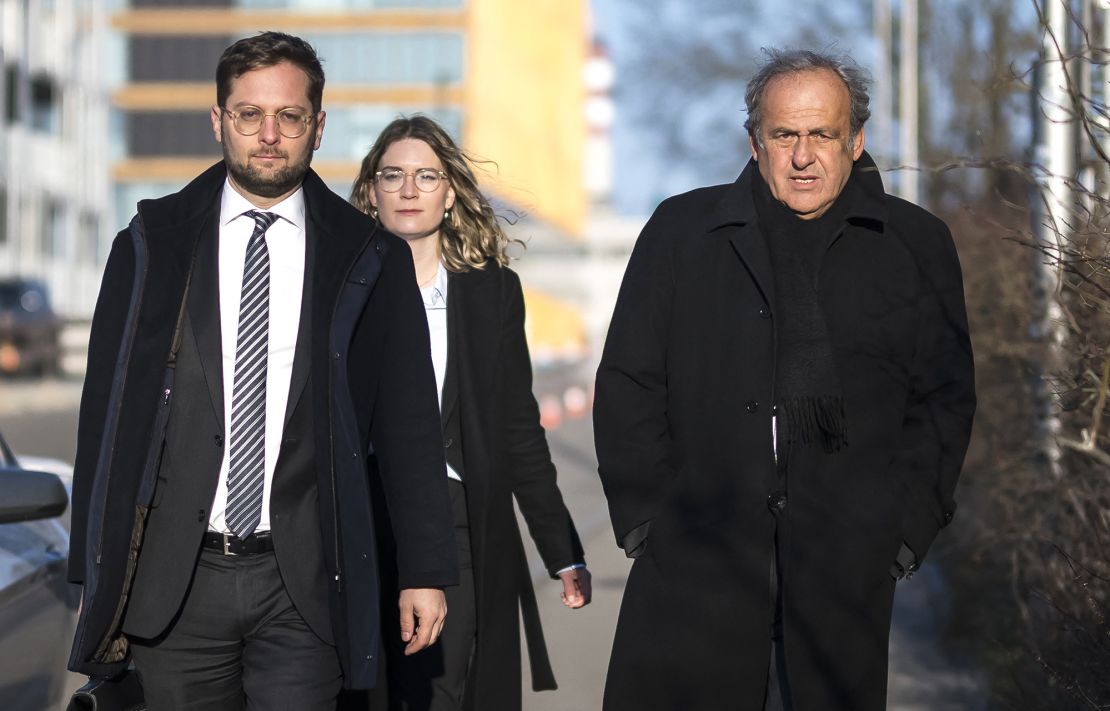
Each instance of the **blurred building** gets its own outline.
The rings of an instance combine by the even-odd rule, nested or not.
[[[320,53],[327,77],[324,99],[327,121],[322,145],[312,165],[339,194],[347,195],[362,157],[382,128],[399,114],[425,113],[441,121],[474,155],[494,161],[484,183],[501,201],[574,236],[582,230],[587,201],[582,183],[584,144],[582,69],[586,59],[584,0],[111,0],[117,87],[114,94],[112,177],[117,221],[126,221],[138,199],[174,191],[221,156],[213,138],[207,113],[215,100],[214,74],[220,52],[234,40],[264,30],[279,30],[305,37]]]
[[[0,0],[0,209],[0,275],[34,276],[45,279],[52,293],[56,310],[68,316],[89,316],[109,241],[110,186],[106,142],[109,112],[106,79],[101,58],[106,33],[103,0]]]

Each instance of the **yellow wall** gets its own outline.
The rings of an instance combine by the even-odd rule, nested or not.
[[[494,180],[486,182],[487,187],[533,215],[553,223],[572,234],[580,234],[587,206],[582,177],[585,134],[582,75],[587,43],[584,0],[468,0],[468,23],[464,143],[471,152],[496,162],[500,170]]]

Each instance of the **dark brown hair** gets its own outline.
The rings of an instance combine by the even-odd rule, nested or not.
[[[314,113],[320,113],[325,77],[319,58],[311,45],[301,38],[280,32],[268,31],[252,37],[240,39],[225,50],[219,60],[216,76],[218,105],[223,108],[231,91],[231,81],[249,71],[274,66],[283,62],[289,62],[304,71],[309,80],[309,97]]]

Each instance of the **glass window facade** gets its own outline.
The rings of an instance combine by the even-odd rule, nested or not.
[[[225,49],[237,39],[231,36],[157,36],[137,35],[129,38],[127,56],[130,82],[182,81],[214,83],[218,60]]]
[[[340,160],[361,161],[384,127],[392,120],[403,114],[423,113],[440,122],[456,141],[461,139],[462,113],[459,109],[450,107],[407,107],[403,109],[386,105],[367,105],[363,106],[344,106],[328,110],[324,136],[316,157],[327,160]]]
[[[128,155],[137,158],[146,158],[162,156],[191,156],[195,157],[210,156],[217,160],[222,153],[219,144],[215,141],[208,111],[198,110],[194,111],[138,111],[125,114]]]
[[[140,200],[158,198],[181,190],[189,181],[183,180],[179,182],[130,182],[115,183],[115,214],[118,225],[112,225],[113,229],[120,229],[125,228],[136,213],[137,204]]]
[[[298,33],[315,48],[322,61],[328,83],[385,85],[408,84],[452,85],[462,81],[464,68],[464,44],[461,32],[431,32]],[[214,81],[218,60],[225,48],[235,41],[235,36],[139,36],[129,38],[127,49],[129,80],[133,82],[180,81]]]
[[[311,11],[318,10],[355,10],[378,9],[455,9],[460,8],[465,4],[465,0],[234,0],[237,6],[246,9],[282,9]]]
[[[456,84],[462,81],[464,70],[464,44],[461,32],[366,32],[338,34],[334,33],[307,33],[300,35],[313,45],[323,62],[328,82],[346,84],[394,85],[403,84]]]

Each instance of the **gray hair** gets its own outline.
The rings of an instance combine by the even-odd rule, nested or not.
[[[854,144],[856,138],[870,116],[868,87],[871,83],[870,75],[848,57],[807,50],[784,50],[773,48],[765,48],[766,60],[747,85],[745,99],[748,115],[744,125],[750,136],[754,137],[758,145],[763,145],[760,133],[762,115],[761,104],[767,88],[774,79],[782,76],[817,70],[830,70],[843,81],[848,91],[850,100],[850,145]]]

